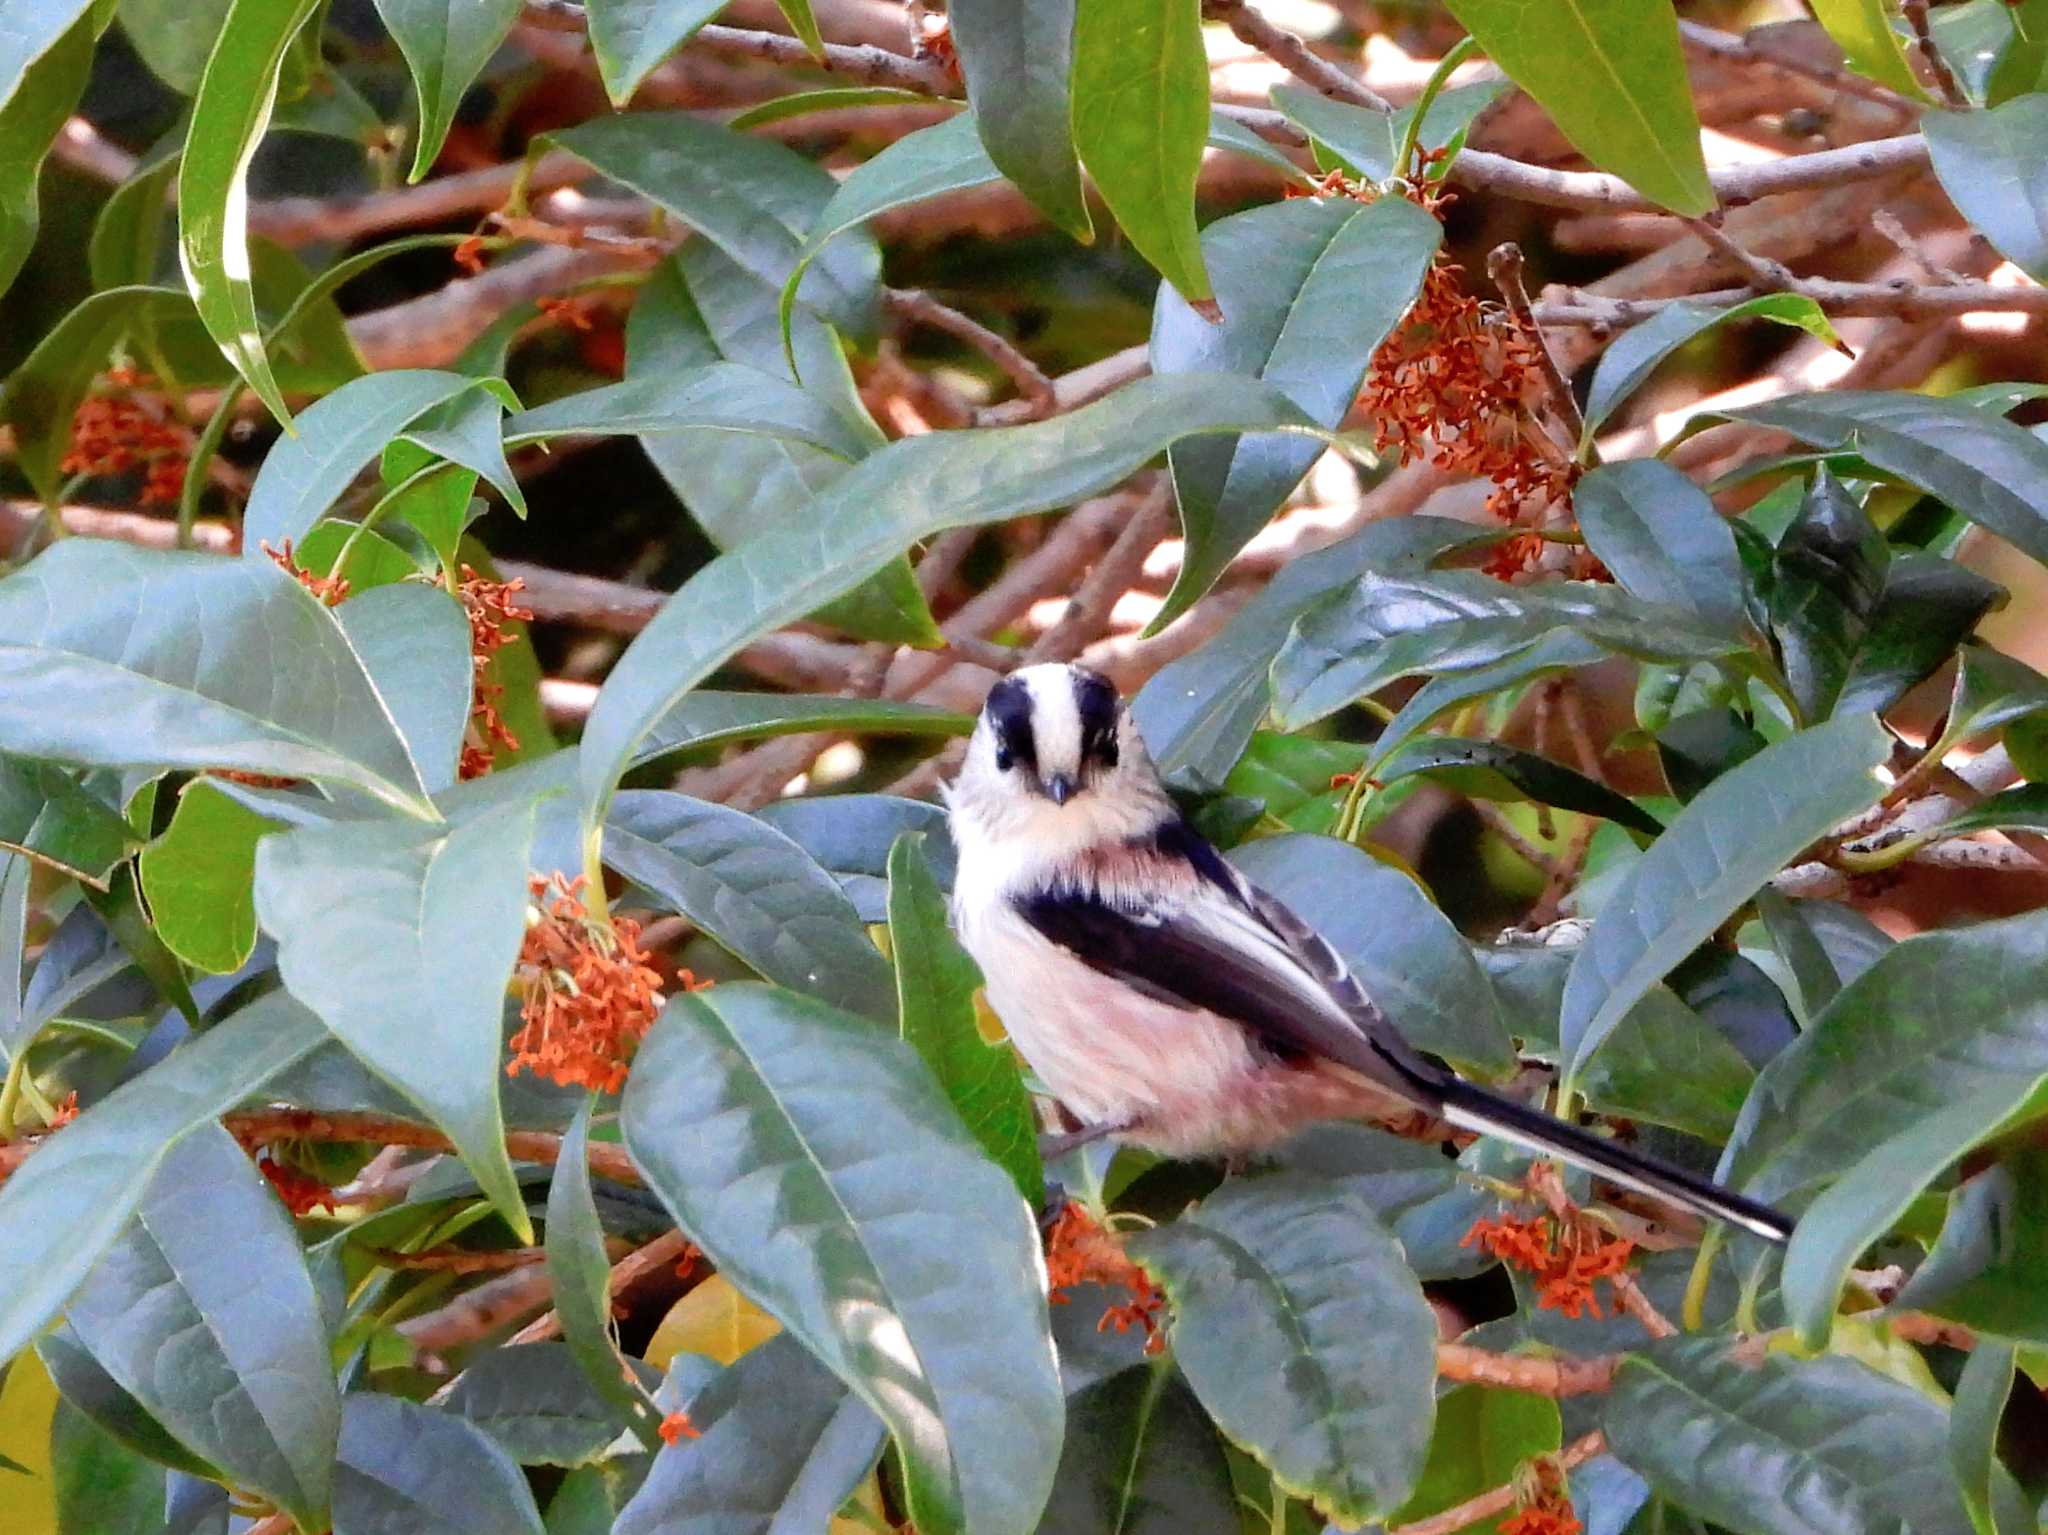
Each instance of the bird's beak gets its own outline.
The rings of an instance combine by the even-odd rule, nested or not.
[[[1076,785],[1073,778],[1064,774],[1054,774],[1044,781],[1045,791],[1057,806],[1062,806],[1076,793]]]

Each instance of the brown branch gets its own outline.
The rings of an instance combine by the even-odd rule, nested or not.
[[[1919,104],[1883,85],[1835,64],[1801,58],[1769,47],[1768,35],[1760,37],[1754,33],[1737,36],[1691,20],[1680,20],[1681,40],[1696,52],[1732,62],[1758,64],[1821,83],[1833,90],[1864,98],[1901,116],[1917,115]]]
[[[1698,237],[1723,257],[1747,278],[1751,287],[1761,292],[1792,292],[1797,286],[1797,278],[1780,262],[1751,252],[1726,233],[1717,214],[1711,214],[1703,218],[1689,218],[1685,221]]]
[[[1969,104],[1954,75],[1931,34],[1929,18],[1929,0],[1902,0],[1902,11],[1914,35],[1918,52],[1929,71],[1945,105],[1954,110],[1965,109]]]
[[[1282,28],[1242,0],[1206,0],[1202,7],[1205,17],[1225,23],[1239,40],[1273,60],[1295,77],[1323,95],[1391,114],[1394,106],[1359,79],[1312,51],[1301,38]]]
[[[320,242],[344,243],[383,231],[444,222],[501,208],[522,181],[529,195],[539,195],[587,179],[594,174],[586,163],[565,151],[552,151],[540,157],[528,171],[523,160],[435,178],[413,186],[366,194],[331,198],[296,197],[267,199],[252,204],[249,214],[250,231],[290,247]]]
[[[623,1257],[611,1268],[607,1294],[616,1297],[658,1269],[674,1265],[693,1250],[689,1241],[679,1230],[666,1233]],[[562,1325],[558,1311],[551,1310],[509,1338],[508,1347],[549,1340],[562,1334]]]
[[[644,264],[642,255],[606,249],[545,248],[520,259],[495,265],[478,276],[453,281],[428,295],[350,318],[349,335],[372,370],[445,365],[507,312],[534,299],[562,294],[586,282]]]
[[[1917,284],[1903,278],[1886,282],[1849,282],[1817,277],[1790,277],[1781,290],[1809,297],[1832,317],[1948,318],[1976,311],[2048,314],[2048,288],[2033,284],[1998,286],[1979,281],[1944,282],[1938,285]],[[1564,298],[1532,305],[1534,318],[1546,325],[1618,330],[1642,323],[1671,304],[1682,301],[1718,306],[1754,297],[1758,289],[1746,286],[1667,298],[1604,300],[1566,289]]]
[[[543,1262],[546,1256],[544,1249],[535,1247],[490,1251],[445,1247],[409,1252],[389,1248],[367,1247],[359,1250],[385,1267],[420,1269],[457,1274],[492,1272],[523,1267]]]
[[[1386,1535],[1449,1535],[1502,1513],[1514,1506],[1517,1496],[1516,1487],[1510,1482],[1425,1519],[1389,1527]],[[1605,1452],[1607,1447],[1604,1430],[1594,1429],[1561,1451],[1554,1459],[1561,1470],[1567,1472]]]
[[[1487,272],[1506,301],[1512,315],[1532,340],[1554,411],[1567,430],[1567,445],[1576,445],[1584,432],[1584,420],[1568,380],[1564,377],[1534,316],[1524,280],[1524,259],[1519,244],[1504,241],[1488,254]]]
[[[1518,1390],[1558,1398],[1607,1392],[1612,1388],[1622,1355],[1579,1357],[1560,1355],[1502,1354],[1459,1343],[1445,1342],[1437,1344],[1437,1371],[1445,1380]]]
[[[546,1303],[552,1294],[550,1272],[544,1264],[535,1264],[495,1277],[459,1294],[435,1310],[398,1323],[395,1330],[423,1356],[419,1363],[437,1373],[445,1373],[447,1367],[430,1356],[471,1342]]]
[[[1030,414],[1016,413],[1006,419],[1031,420],[1053,414],[1060,408],[1055,386],[1045,373],[1006,338],[921,290],[889,288],[884,292],[885,304],[897,315],[944,332],[982,353],[1013,382],[1019,393],[1019,402]]]
[[[224,1117],[223,1123],[239,1137],[252,1142],[293,1139],[320,1142],[357,1142],[386,1145],[402,1145],[445,1152],[454,1150],[449,1138],[429,1126],[394,1116],[365,1112],[322,1113],[299,1109],[279,1107],[237,1112]],[[622,1146],[595,1141],[589,1145],[589,1167],[593,1174],[621,1184],[638,1185],[644,1182]],[[559,1157],[562,1137],[544,1132],[510,1131],[504,1136],[507,1153],[515,1159],[552,1165]]]

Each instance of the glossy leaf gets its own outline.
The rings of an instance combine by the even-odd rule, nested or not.
[[[672,999],[641,1049],[622,1104],[622,1126],[629,1151],[684,1231],[891,1426],[902,1458],[911,1512],[922,1530],[1032,1531],[1049,1489],[1061,1431],[1061,1397],[1046,1322],[1036,1230],[1012,1182],[980,1153],[908,1045],[819,1003],[767,987],[739,983]]]
[[[318,0],[234,0],[196,92],[178,181],[179,249],[186,280],[203,322],[224,356],[280,421],[289,424],[291,417],[265,354],[249,273],[246,175],[271,115],[288,46],[317,6]]]
[[[0,756],[0,849],[12,849],[104,890],[116,866],[129,854],[137,838],[117,806],[84,779],[50,763]]]
[[[686,1403],[695,1435],[658,1452],[645,1482],[611,1527],[612,1535],[668,1535],[677,1530],[714,1529],[734,1535],[794,1535],[801,1530],[822,1530],[872,1466],[884,1435],[875,1414],[793,1338],[781,1337],[764,1343],[722,1372]]]
[[[680,111],[594,119],[549,137],[606,176],[653,200],[752,273],[779,287],[791,276],[808,235],[838,188],[830,174],[779,143],[738,133]],[[839,240],[818,256],[800,285],[798,294],[852,335],[868,336],[876,329],[880,254],[872,238],[862,235]]]
[[[55,49],[74,23],[91,11],[91,0],[12,0],[0,9],[0,109],[4,107],[28,82],[28,75],[35,63]]]
[[[255,892],[259,920],[278,941],[278,966],[286,984],[366,1066],[412,1101],[447,1134],[506,1222],[525,1239],[531,1229],[506,1154],[498,1095],[505,989],[524,938],[533,802],[514,801],[454,826],[384,821],[304,828],[267,838],[257,848]]]
[[[1838,713],[1861,708],[1883,713],[1899,701],[1912,687],[1941,668],[1987,612],[2003,603],[2004,590],[1967,567],[1933,554],[1911,551],[1895,556],[1886,573],[1885,584],[1837,706]]]
[[[506,422],[506,441],[513,446],[560,436],[635,434],[695,430],[749,434],[804,443],[848,459],[859,459],[874,445],[825,404],[783,380],[737,363],[717,363],[683,372],[652,374],[585,391],[512,416]]]
[[[2001,1492],[2009,1490],[1997,1457],[1997,1434],[2015,1376],[2015,1350],[2009,1345],[1980,1341],[1966,1362],[1956,1388],[1949,1442],[1951,1461],[1966,1508],[1979,1535],[2020,1535],[2031,1524],[2024,1503],[2016,1509],[2000,1506]]]
[[[1334,430],[1348,411],[1376,349],[1406,313],[1442,238],[1437,221],[1403,198],[1386,198],[1364,206],[1348,200],[1294,199],[1215,221],[1204,233],[1201,246],[1223,315],[1221,324],[1196,312],[1173,287],[1161,286],[1155,308],[1149,355],[1154,373],[1218,371],[1247,374],[1273,384],[1318,425]],[[1147,632],[1157,632],[1208,590],[1230,560],[1275,513],[1324,448],[1314,439],[1267,436],[1239,439],[1219,436],[1179,443],[1168,454],[1187,550],[1173,588]]]
[[[158,934],[176,956],[198,969],[216,974],[231,974],[247,962],[256,942],[256,918],[252,887],[257,841],[276,824],[231,799],[200,778],[181,792],[172,824],[138,859],[140,882]]]
[[[67,1402],[59,1402],[50,1424],[49,1442],[59,1535],[74,1531],[155,1531],[162,1523],[165,1493],[165,1472],[105,1432],[98,1424]]]
[[[569,1344],[542,1342],[490,1348],[474,1356],[439,1404],[480,1427],[520,1464],[574,1467],[597,1462],[625,1430],[626,1421],[577,1362]],[[629,1367],[607,1341],[615,1375]],[[652,1367],[641,1364],[642,1379],[651,1386],[660,1379]]]
[[[1174,1307],[1174,1356],[1219,1429],[1271,1470],[1278,1486],[1313,1502],[1328,1518],[1348,1526],[1383,1517],[1406,1502],[1423,1471],[1434,1417],[1435,1329],[1433,1315],[1398,1246],[1360,1195],[1292,1173],[1227,1184],[1184,1216],[1132,1240],[1130,1252],[1160,1279]]]
[[[81,539],[61,543],[0,583],[0,750],[103,766],[231,770],[341,782],[365,790],[388,804],[416,810],[424,787],[361,659],[327,609],[270,561],[237,561]],[[294,687],[277,686],[277,673],[301,679]],[[194,646],[191,637],[203,631],[211,643]]]
[[[1001,0],[960,0],[948,10],[952,37],[980,135],[994,165],[1061,230],[1085,244],[1094,232],[1082,190],[1072,127],[1069,82],[1074,67],[1077,6],[1089,0],[1044,0],[1020,6]]]
[[[1192,304],[1211,300],[1211,288],[1195,222],[1195,189],[1209,122],[1209,66],[1203,43],[1199,6],[1192,0],[1074,0],[1071,114],[1074,144],[1097,189],[1132,245]]]
[[[12,0],[0,14],[0,123],[0,293],[8,289],[34,245],[40,221],[39,172],[51,146],[81,98],[89,76],[97,31],[94,6],[81,13],[74,0]]]
[[[841,730],[865,734],[947,738],[970,734],[975,717],[912,702],[796,694],[740,693],[699,690],[686,695],[646,736],[636,761],[649,761],[674,752],[698,750],[731,742],[826,730]]]
[[[1691,97],[1675,18],[1663,5],[1647,7],[1624,0],[1579,0],[1551,11],[1542,26],[1532,26],[1522,0],[1449,0],[1450,11],[1494,61],[1541,105],[1569,141],[1599,167],[1619,175],[1649,199],[1679,214],[1702,215],[1716,205],[1699,141],[1700,124]]]
[[[650,892],[660,904],[689,919],[764,977],[876,1019],[890,1019],[895,1013],[895,986],[888,965],[868,938],[864,925],[831,876],[787,837],[741,811],[667,791],[629,791],[614,798],[604,835],[605,862]]]
[[[193,1452],[290,1512],[302,1526],[315,1527],[326,1517],[341,1409],[317,1298],[292,1224],[247,1154],[225,1129],[208,1126],[169,1147],[142,1200],[134,1226],[107,1251],[66,1309],[69,1323],[102,1367]]]
[[[1487,1076],[1504,1076],[1513,1070],[1514,1057],[1505,1022],[1487,979],[1453,925],[1410,877],[1347,843],[1328,837],[1293,835],[1257,839],[1233,851],[1230,858],[1249,879],[1278,898],[1330,942],[1368,992],[1412,1044]]]
[[[1560,1028],[1569,1082],[1637,1001],[1793,857],[1839,822],[1874,803],[1884,788],[1871,771],[1888,758],[1890,737],[1870,716],[1847,716],[1789,737],[1720,777],[1684,808],[1650,849],[1624,872],[1577,954],[1565,990]]]
[[[726,0],[612,0],[592,0],[587,6],[589,39],[602,81],[614,106],[623,108],[647,76],[725,6]]]
[[[1737,635],[1747,632],[1743,571],[1732,532],[1706,494],[1679,472],[1655,459],[1636,459],[1599,467],[1584,477],[1574,491],[1574,507],[1588,546],[1627,591],[1643,600],[1686,611],[1703,629]]]
[[[1290,82],[1272,88],[1273,103],[1351,174],[1382,182],[1394,174],[1395,161],[1414,115],[1412,105],[1389,114],[1373,108],[1340,101]],[[1434,148],[1461,139],[1472,122],[1505,89],[1505,82],[1492,79],[1440,90],[1431,103],[1417,138],[1421,147]]]
[[[1334,781],[1360,770],[1369,749],[1360,744],[1258,731],[1224,783],[1225,794],[1259,804],[1265,813],[1295,831],[1330,834],[1339,818],[1347,786]]]
[[[2027,1146],[1963,1181],[1951,1192],[1937,1241],[1894,1299],[1892,1310],[1926,1310],[1976,1329],[1981,1349],[1997,1339],[2035,1346],[2048,1342],[2048,1311],[2037,1278],[2048,1244],[2048,1184],[2041,1150]]]
[[[1647,1477],[1653,1488],[1714,1523],[1760,1535],[1809,1535],[1818,1530],[1896,1530],[1902,1535],[1968,1535],[1972,1527],[1947,1466],[1947,1416],[1928,1396],[1844,1357],[1800,1359],[1779,1352],[1741,1358],[1725,1338],[1680,1336],[1657,1343],[1625,1359],[1603,1416],[1610,1443],[1622,1462]]]
[[[405,581],[362,591],[334,610],[336,619],[372,681],[405,744],[419,779],[431,794],[445,790],[457,781],[458,760],[470,716],[475,672],[470,625],[462,605],[442,589]]]
[[[1840,698],[1883,593],[1891,555],[1885,540],[1854,497],[1823,468],[1817,471],[1795,518],[1780,539],[1773,565],[1768,602],[1771,625],[1793,695],[1807,721],[1827,718]]]
[[[1157,1360],[1117,1372],[1086,1387],[1071,1399],[1069,1431],[1055,1487],[1038,1535],[1239,1535],[1241,1528],[1229,1467],[1220,1441],[1197,1401],[1169,1361]]]
[[[897,839],[908,831],[923,835],[925,856],[942,890],[951,890],[956,860],[944,808],[931,802],[880,794],[837,794],[823,797],[787,799],[762,807],[756,817],[792,839],[835,878],[866,924],[887,922],[887,859]]]
[[[1423,773],[1474,798],[1529,801],[1606,819],[1653,838],[1663,832],[1664,824],[1618,792],[1546,757],[1490,740],[1469,740],[1447,736],[1416,737],[1391,756],[1377,761],[1374,775],[1381,783],[1391,783],[1411,774]]]
[[[1561,1419],[1557,1402],[1531,1393],[1466,1385],[1452,1388],[1440,1398],[1429,1458],[1415,1496],[1395,1516],[1400,1523],[1427,1518],[1514,1481],[1523,1462],[1558,1452],[1562,1442]],[[1463,1526],[1478,1535],[1497,1535],[1503,1515]]]
[[[1139,381],[1090,406],[1032,425],[927,434],[895,441],[862,461],[818,498],[806,527],[768,533],[702,567],[642,632],[614,667],[586,724],[580,759],[586,804],[600,806],[650,728],[723,660],[758,635],[809,613],[872,574],[916,540],[950,527],[981,525],[1069,504],[1117,482],[1180,437],[1199,431],[1305,429],[1295,410],[1255,381],[1211,375]]]
[[[889,946],[896,978],[899,1033],[918,1051],[971,1134],[987,1154],[1011,1176],[1024,1200],[1035,1206],[1045,1198],[1045,1179],[1037,1147],[1037,1122],[1017,1061],[1006,1044],[993,1044],[981,1037],[974,998],[982,983],[980,970],[950,930],[948,909],[923,853],[923,836],[910,832],[899,838],[889,854]]]
[[[437,160],[464,94],[507,37],[519,13],[519,0],[377,0],[378,13],[404,56],[411,73],[419,107],[419,121],[411,179],[418,182]]]
[[[183,1445],[100,1365],[70,1326],[61,1323],[35,1340],[35,1354],[67,1402],[99,1426],[108,1436],[161,1465],[196,1476],[217,1478],[221,1473]]]
[[[1928,111],[1920,121],[1934,171],[1947,195],[1970,223],[1987,237],[1999,252],[2038,281],[2048,281],[2048,174],[2038,148],[2048,130],[2048,96],[2025,94],[1987,111]]]
[[[1916,78],[1907,57],[1904,44],[1882,0],[1814,0],[1814,16],[1841,49],[1852,69],[1922,103],[1932,99]]]
[[[1462,1241],[1476,1219],[1494,1213],[1495,1198],[1461,1174],[1461,1161],[1446,1157],[1440,1148],[1398,1137],[1388,1131],[1361,1124],[1332,1122],[1311,1125],[1275,1149],[1274,1161],[1279,1170],[1339,1183],[1364,1198],[1399,1243],[1411,1268],[1423,1282],[1470,1278],[1493,1266],[1493,1259]]]
[[[1600,645],[1568,629],[1560,629],[1490,665],[1433,676],[1409,696],[1373,743],[1367,772],[1374,775],[1378,766],[1439,717],[1479,699],[1516,688],[1549,675],[1576,670],[1604,659],[1607,653]]]
[[[394,1396],[360,1391],[348,1396],[343,1407],[339,1459],[335,1466],[334,1535],[545,1535],[538,1509],[518,1465],[481,1430],[458,1416]]]

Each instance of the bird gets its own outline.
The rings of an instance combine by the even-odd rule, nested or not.
[[[957,860],[951,912],[956,935],[982,971],[987,1001],[1025,1061],[1080,1127],[1059,1149],[1106,1136],[1177,1158],[1258,1156],[1317,1120],[1409,1117],[1501,1139],[1781,1244],[1793,1223],[1776,1209],[1469,1080],[1408,1042],[1327,941],[1279,900],[1244,877],[1193,827],[1166,789],[1130,713],[1107,677],[1082,665],[1052,662],[1021,666],[991,687],[954,780],[943,788]]]

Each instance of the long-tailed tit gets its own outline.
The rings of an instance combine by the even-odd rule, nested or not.
[[[1568,1162],[1690,1210],[1783,1242],[1792,1224],[1778,1211],[1468,1081],[1408,1044],[1315,930],[1241,876],[1187,822],[1168,795],[1111,683],[1084,667],[1050,664],[1022,668],[991,690],[960,773],[947,792],[958,862],[953,911],[958,933],[983,970],[989,1001],[1027,1061],[1084,1128],[1178,1156],[1248,1153],[1272,1145],[1312,1120],[1425,1114]]]

